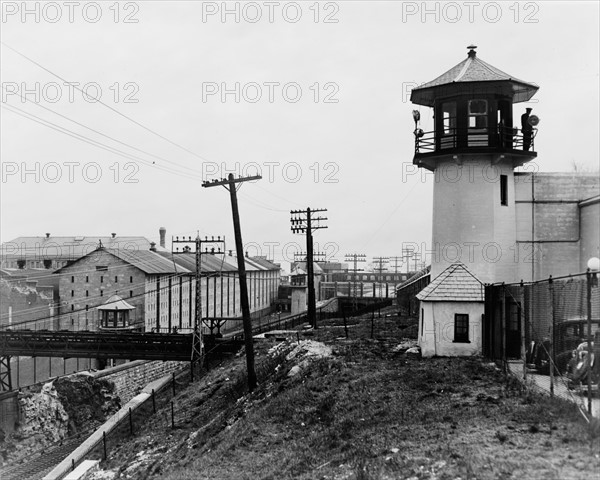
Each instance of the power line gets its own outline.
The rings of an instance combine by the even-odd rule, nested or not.
[[[173,161],[138,148],[128,143],[119,140],[109,135],[103,133],[97,130],[71,118],[39,103],[33,102],[22,95],[18,94],[22,100],[37,106],[71,122],[115,142],[152,157],[172,164],[181,168],[187,169],[195,173],[199,173],[199,171],[191,168],[184,165],[180,165]],[[14,108],[17,108],[6,102],[1,102]],[[6,90],[6,86],[2,85],[2,89]]]
[[[121,112],[115,108],[101,101],[100,99],[94,98],[97,101],[94,103],[99,103],[110,110],[116,113],[120,116],[128,120],[156,136],[196,157],[206,161],[205,158],[173,141],[146,126],[134,119]],[[17,50],[10,46],[4,42],[0,42],[4,46],[27,60],[55,77],[72,86],[86,96],[92,97],[78,87],[69,82],[59,75]]]
[[[163,171],[184,177],[194,179],[198,178],[182,172],[178,172],[163,166],[155,164],[143,158],[120,150],[80,134],[49,121],[11,105],[6,104],[2,104],[2,108],[29,119],[35,122],[84,142],[131,160],[135,160]]]

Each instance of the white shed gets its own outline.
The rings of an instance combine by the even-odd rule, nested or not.
[[[423,357],[438,356],[466,356],[481,353],[482,343],[482,318],[484,311],[484,285],[461,263],[456,263],[449,266],[441,273],[426,287],[417,294],[420,304],[418,339]]]

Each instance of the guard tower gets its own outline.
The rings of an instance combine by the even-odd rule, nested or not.
[[[435,278],[452,263],[461,262],[484,283],[500,281],[515,281],[518,258],[516,239],[514,168],[525,164],[537,156],[533,145],[538,118],[530,114],[531,109],[515,111],[514,104],[529,101],[540,87],[509,75],[478,58],[475,45],[468,47],[467,58],[434,80],[412,90],[411,101],[415,104],[433,109],[433,125],[426,132],[420,126],[421,110],[414,110],[415,130],[415,149],[413,163],[434,173],[433,235],[431,279]]]

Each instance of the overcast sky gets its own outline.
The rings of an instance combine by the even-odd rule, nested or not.
[[[588,169],[598,168],[599,156],[599,2],[395,2],[391,1],[265,2],[136,1],[130,2],[2,2],[1,241],[24,235],[141,235],[157,241],[159,226],[167,228],[167,235],[226,235],[229,249],[234,247],[229,195],[222,187],[203,189],[200,180],[225,177],[229,172],[252,176],[260,167],[263,179],[239,189],[243,237],[251,253],[268,255],[275,244],[275,261],[286,261],[306,240],[290,232],[290,209],[327,208],[327,228],[315,234],[316,248],[338,259],[351,252],[388,256],[401,255],[403,242],[431,242],[432,179],[424,172],[414,173],[412,163],[414,138],[410,89],[439,75],[466,58],[468,44],[476,44],[479,58],[516,77],[541,86],[530,104],[516,105],[515,115],[528,105],[541,119],[535,145],[539,155],[528,171],[571,171],[573,161]],[[102,101],[97,103],[63,81],[71,82]],[[93,141],[123,152],[124,156],[88,143]],[[421,108],[425,128],[431,120],[431,112]]]

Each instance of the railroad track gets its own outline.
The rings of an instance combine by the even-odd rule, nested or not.
[[[5,480],[36,480],[41,479],[63,460],[83,442],[100,424],[99,423],[75,436],[67,438],[58,444],[53,445],[44,449],[39,453],[26,457],[17,463],[10,464],[4,467],[0,467],[0,479]]]

